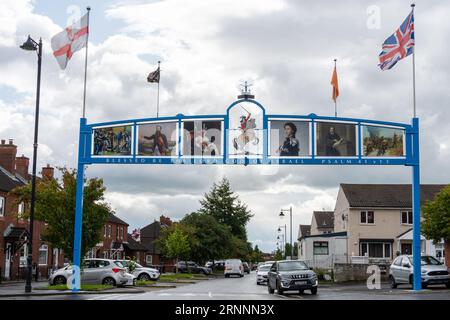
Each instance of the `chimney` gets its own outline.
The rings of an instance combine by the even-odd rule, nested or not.
[[[0,149],[0,166],[1,166],[13,175],[15,172],[15,163],[17,152],[17,146],[14,145],[12,139],[9,139],[9,143],[7,145],[4,139],[1,140]]]
[[[54,177],[54,168],[47,164],[47,166],[42,168],[42,177],[45,179],[53,179]]]
[[[163,216],[165,215],[161,215],[160,218],[160,223],[161,225],[170,226],[172,225],[172,222],[170,218],[168,217]]]
[[[16,157],[16,173],[17,173],[27,180],[30,179],[30,176],[28,171],[29,167],[29,158],[23,155],[20,157]]]

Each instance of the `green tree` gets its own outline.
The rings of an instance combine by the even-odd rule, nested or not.
[[[277,249],[275,253],[274,258],[275,261],[282,260],[283,260],[283,256],[281,250],[279,249]]]
[[[209,260],[215,260],[222,259],[225,257],[229,257],[233,248],[231,229],[229,226],[221,224],[212,216],[201,212],[194,212],[184,217],[179,223],[189,232],[189,238],[192,246],[191,247],[190,258],[196,261],[203,263]]]
[[[169,233],[165,242],[165,246],[166,250],[168,256],[176,259],[176,273],[178,273],[178,261],[180,257],[185,257],[189,255],[190,249],[189,245],[188,236],[179,226],[178,224],[175,224],[173,231]]]
[[[200,201],[201,205],[199,212],[210,215],[216,219],[220,223],[229,226],[232,234],[242,240],[247,241],[246,226],[252,216],[246,205],[241,202],[231,189],[230,182],[224,177],[217,185],[215,182],[209,193],[205,194],[204,199]]]
[[[286,258],[288,255],[290,258],[291,254],[291,245],[290,243],[286,243],[285,246],[285,254]],[[294,256],[298,256],[298,243],[296,242],[294,242],[293,255]]]
[[[61,180],[44,178],[38,181],[36,187],[35,218],[48,224],[42,235],[42,240],[46,241],[53,247],[62,249],[66,257],[73,262],[73,250],[75,215],[76,187],[76,170],[63,168],[59,168],[61,175]],[[81,257],[84,257],[88,251],[101,241],[102,237],[102,229],[108,218],[110,213],[114,213],[108,204],[104,199],[104,193],[106,189],[103,184],[103,179],[92,178],[84,181],[83,221],[82,232],[82,236]],[[17,203],[24,202],[29,209],[31,194],[31,183],[21,187],[15,188],[12,192],[17,198]],[[23,218],[27,218],[30,212],[26,211],[23,215]]]
[[[422,230],[423,234],[428,238],[433,240],[434,242],[438,242],[444,239],[446,244],[450,241],[450,185],[441,190],[432,201],[427,201],[425,205],[422,208],[423,215]],[[445,252],[446,259],[450,256],[450,252]],[[444,247],[448,249],[448,244]]]
[[[259,245],[255,245],[254,250],[253,248],[252,253],[251,262],[253,263],[257,263],[263,261],[263,258],[262,253],[258,246]]]

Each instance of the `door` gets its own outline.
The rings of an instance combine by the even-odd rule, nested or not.
[[[410,243],[402,243],[401,246],[401,254],[407,255],[411,255],[412,253],[412,244]]]
[[[10,279],[10,275],[11,259],[11,253],[12,247],[10,243],[8,243],[6,244],[5,261],[5,270],[4,275],[5,279]]]
[[[401,267],[400,265],[399,272],[399,276],[398,278],[400,283],[407,283],[409,282],[410,268],[411,267],[409,259],[405,256],[404,256],[402,260]]]

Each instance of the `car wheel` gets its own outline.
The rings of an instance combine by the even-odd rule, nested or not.
[[[281,285],[279,281],[277,281],[277,292],[279,295],[283,295],[284,293],[284,291],[281,287]]]
[[[426,289],[428,286],[428,284],[422,283],[422,289]]]
[[[300,289],[299,292],[300,295],[304,294],[304,290],[302,289]]]
[[[274,293],[274,289],[271,287],[269,283],[268,284],[267,288],[268,286],[268,292],[269,294],[273,294]]]
[[[225,278],[229,278],[229,275],[227,274],[225,274]]]
[[[313,295],[317,295],[317,291],[318,291],[317,287],[313,288],[311,288],[311,294]]]
[[[103,285],[107,285],[116,286],[116,281],[111,277],[105,277],[107,278],[103,279],[102,283]]]
[[[396,289],[397,287],[397,283],[395,282],[395,278],[392,276],[390,276],[390,285],[392,289]]]
[[[143,273],[139,275],[137,279],[140,281],[147,281],[151,280],[150,276],[148,274],[144,273]]]
[[[445,284],[446,288],[450,288],[450,282],[448,282]]]
[[[243,277],[245,276],[242,274],[240,274],[241,279]]]
[[[56,276],[53,281],[53,285],[61,285],[66,284],[67,281],[65,277],[63,276]]]

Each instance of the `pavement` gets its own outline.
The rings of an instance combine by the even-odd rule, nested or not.
[[[38,289],[48,286],[48,281],[40,281],[38,282],[32,282],[32,287],[33,289],[31,293],[25,293],[25,282],[8,282],[0,284],[0,299],[12,299],[10,298],[24,299],[37,297],[41,297],[45,299],[52,299],[52,296],[65,296],[72,295],[72,293],[68,291],[54,290],[46,290]],[[118,293],[125,294],[133,294],[142,293],[146,291],[136,287],[126,287],[124,288],[116,288],[105,290],[101,292],[88,291],[80,291],[75,295],[85,295],[114,294]]]
[[[318,296],[313,296],[307,290],[303,295],[296,292],[288,292],[284,295],[268,294],[267,287],[256,285],[256,275],[253,271],[250,275],[246,275],[242,278],[237,277],[212,279],[205,281],[199,281],[195,284],[177,283],[175,288],[149,288],[133,294],[122,291],[107,292],[86,294],[81,293],[74,295],[14,297],[8,299],[27,299],[78,300],[450,300],[450,290],[442,286],[430,287],[420,293],[412,292],[410,286],[405,285],[396,289],[391,289],[388,283],[381,283],[381,289],[369,290],[365,283],[327,284],[319,285]],[[0,287],[0,296],[3,291]]]

